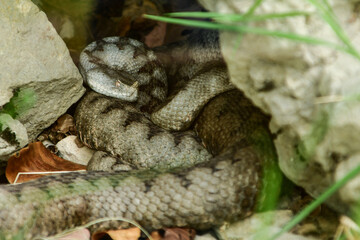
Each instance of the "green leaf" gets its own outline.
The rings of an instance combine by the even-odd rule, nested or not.
[[[33,107],[36,101],[35,93],[33,89],[29,88],[24,88],[26,89],[20,89],[16,91],[15,92],[13,96],[8,103],[4,105],[2,111],[1,109],[0,113],[5,113],[9,114],[12,118],[15,118],[20,115],[24,113],[29,109]]]

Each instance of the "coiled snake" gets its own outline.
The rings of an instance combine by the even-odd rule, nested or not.
[[[98,150],[89,164],[90,170],[109,170],[67,174],[46,177],[19,185],[0,186],[0,239],[30,239],[54,235],[66,229],[72,228],[102,217],[121,217],[136,221],[148,230],[169,226],[188,226],[199,229],[205,229],[244,217],[251,213],[256,202],[263,201],[258,196],[260,187],[269,183],[261,180],[264,164],[273,162],[275,157],[267,128],[268,119],[239,92],[229,84],[225,66],[221,56],[216,32],[200,31],[186,41],[151,50],[138,41],[122,38],[107,38],[89,45],[83,52],[81,58],[81,71],[89,86],[111,98],[89,90],[79,104],[75,115],[81,141]],[[94,226],[93,229],[128,227],[130,223],[117,221],[108,221]],[[197,134],[192,130],[182,130],[193,126]],[[166,96],[169,88],[170,96]],[[129,168],[136,169],[129,172]]]

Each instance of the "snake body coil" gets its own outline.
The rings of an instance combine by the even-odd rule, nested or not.
[[[261,186],[262,166],[274,158],[273,146],[268,144],[267,118],[238,91],[229,84],[225,68],[215,39],[204,33],[203,38],[193,39],[167,49],[163,47],[152,52],[137,41],[120,38],[109,38],[92,44],[84,50],[81,70],[88,84],[101,93],[122,98],[116,99],[90,91],[81,101],[76,110],[76,120],[80,138],[88,145],[101,151],[90,163],[91,169],[120,171],[75,173],[46,177],[19,185],[1,186],[0,191],[0,236],[4,239],[30,239],[54,235],[67,229],[82,225],[96,219],[106,217],[120,217],[136,221],[148,230],[173,226],[205,229],[247,216],[253,210]],[[128,222],[108,221],[92,227],[97,230],[130,226]],[[163,68],[159,67],[172,59],[182,59],[180,67],[173,63]],[[134,171],[121,171],[126,162],[130,164]],[[197,134],[190,130],[180,133],[173,130],[184,129],[193,126]],[[106,80],[100,85],[92,79]],[[123,56],[136,61],[122,61]],[[123,53],[111,55],[108,50]],[[160,123],[161,129],[149,119]],[[169,88],[171,96],[165,100]],[[166,81],[166,75],[172,77]],[[175,90],[180,86],[184,87],[180,90]],[[265,144],[269,147],[257,147]]]

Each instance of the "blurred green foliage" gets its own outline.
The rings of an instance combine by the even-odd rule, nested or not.
[[[8,103],[4,105],[2,109],[0,110],[0,114],[3,113],[9,114],[12,118],[15,118],[20,115],[24,113],[34,105],[36,101],[35,93],[33,89],[29,88],[24,88],[26,89],[22,89],[16,90],[13,96]]]
[[[21,89],[15,90],[15,91],[13,96],[8,103],[3,106],[0,110],[0,115],[3,114],[7,114],[11,116],[14,119],[20,115],[23,114],[28,110],[34,106],[36,101],[36,96],[34,90],[30,88],[23,88],[25,89]],[[3,129],[3,125],[7,125],[4,121],[8,118],[0,118],[0,133],[4,131],[6,129]]]
[[[79,17],[88,15],[94,11],[94,5],[96,1],[92,0],[60,0],[62,1],[56,0],[32,0],[32,2],[46,12],[49,11],[55,10],[64,14],[75,17]]]

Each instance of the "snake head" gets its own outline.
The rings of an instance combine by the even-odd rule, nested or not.
[[[87,74],[82,73],[84,80],[90,88],[99,93],[107,96],[121,99],[125,101],[131,102],[135,102],[138,98],[138,87],[139,85],[137,81],[131,77],[127,77],[120,73],[119,73],[107,68],[105,72],[104,69],[99,70],[97,67],[93,69],[89,70],[85,73]]]
[[[80,71],[85,82],[93,90],[101,94],[130,102],[137,102],[139,106],[149,105],[152,101],[162,101],[166,97],[167,89],[167,78],[165,72],[153,51],[137,40],[120,37],[108,37],[90,44],[82,51],[80,58]]]
[[[136,66],[141,65],[141,61],[145,61],[147,59],[139,59],[137,63],[134,58],[135,50],[134,40],[116,37],[109,37],[92,43],[86,47],[80,56],[80,71],[86,84],[93,90],[104,95],[120,99],[131,102],[135,102],[138,98],[139,81],[136,76]]]

